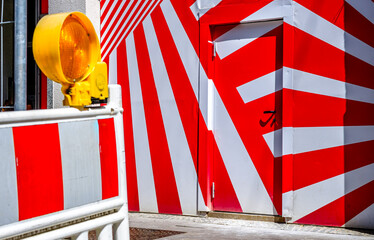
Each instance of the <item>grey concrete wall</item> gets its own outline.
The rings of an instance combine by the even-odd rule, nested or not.
[[[93,25],[100,40],[100,0],[49,0],[49,14],[64,12],[78,11],[86,14],[93,24]],[[48,92],[47,99],[47,108],[59,108],[63,107],[62,102],[64,97],[61,91],[61,85],[55,82],[48,80],[47,91]]]

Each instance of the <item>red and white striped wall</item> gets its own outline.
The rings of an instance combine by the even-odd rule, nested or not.
[[[119,196],[119,187],[115,130],[113,117],[95,120],[70,120],[53,123],[38,123],[18,124],[14,127],[0,126],[0,151],[1,155],[0,176],[0,217],[0,226],[77,207],[107,199]]]
[[[182,214],[195,214],[199,211],[221,211],[281,215],[296,223],[369,228],[374,229],[374,162],[371,151],[374,146],[374,37],[374,3],[369,0],[334,0],[321,2],[316,0],[265,0],[259,1],[207,0],[117,1],[102,1],[102,29],[101,34],[104,60],[109,63],[109,82],[121,84],[123,98],[128,199],[130,211]]]

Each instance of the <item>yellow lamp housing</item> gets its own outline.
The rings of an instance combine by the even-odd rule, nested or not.
[[[53,14],[45,16],[40,20],[35,29],[33,39],[33,52],[36,63],[44,74],[50,79],[62,85],[61,90],[65,97],[63,104],[76,107],[81,107],[93,103],[105,103],[108,97],[107,74],[107,68],[106,63],[101,62],[100,49],[100,44],[94,28],[87,16],[79,12],[71,12],[69,13],[63,13]]]

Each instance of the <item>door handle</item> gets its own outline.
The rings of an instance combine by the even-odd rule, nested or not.
[[[272,110],[274,111],[265,111],[262,113],[267,114],[275,114],[276,112],[276,110]]]

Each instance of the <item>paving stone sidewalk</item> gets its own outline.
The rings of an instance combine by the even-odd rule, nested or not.
[[[374,240],[374,231],[357,230],[340,228],[314,226],[266,222],[234,219],[226,219],[207,217],[197,217],[156,214],[134,213],[129,213],[131,240],[148,239],[212,239],[216,240],[221,239],[246,239],[250,240],[254,239],[265,240],[286,239],[297,240],[301,239],[324,240],[354,240]]]

